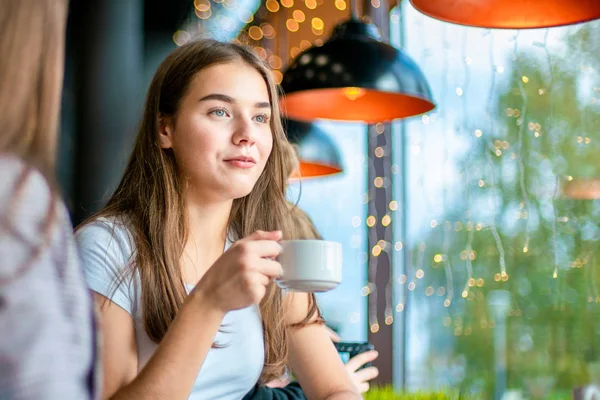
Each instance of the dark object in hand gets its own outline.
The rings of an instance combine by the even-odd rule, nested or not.
[[[336,349],[341,356],[345,363],[350,359],[357,355],[367,351],[374,350],[374,346],[367,342],[339,342],[334,344]],[[370,362],[369,362],[360,367],[359,370],[372,366]],[[347,358],[343,357],[347,354]]]

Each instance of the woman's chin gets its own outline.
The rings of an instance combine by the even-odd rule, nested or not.
[[[236,185],[232,185],[225,189],[228,194],[228,198],[233,199],[237,199],[245,197],[250,194],[254,187],[254,183],[250,184],[250,183],[241,184]]]

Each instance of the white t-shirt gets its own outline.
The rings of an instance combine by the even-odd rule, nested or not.
[[[138,372],[142,369],[155,351],[157,346],[147,335],[144,328],[141,299],[141,284],[138,275],[128,274],[126,280],[119,280],[126,268],[130,268],[130,263],[135,262],[134,251],[134,241],[128,229],[120,220],[101,218],[81,228],[76,235],[77,244],[81,255],[87,283],[92,290],[110,299],[125,310],[134,318],[138,357]],[[208,399],[240,399],[257,383],[264,364],[264,344],[262,324],[258,305],[230,312],[225,315],[221,328],[215,337],[215,342],[226,347],[210,349],[199,372],[189,399],[193,400]],[[232,244],[228,240],[225,250]]]

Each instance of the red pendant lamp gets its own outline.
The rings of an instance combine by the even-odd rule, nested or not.
[[[424,14],[437,19],[455,24],[494,29],[528,29],[553,27],[569,25],[600,19],[600,0],[463,0],[410,0],[414,7]]]

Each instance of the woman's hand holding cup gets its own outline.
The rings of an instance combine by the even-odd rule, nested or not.
[[[278,242],[282,237],[282,233],[278,231],[269,232],[257,231],[234,243],[208,270],[196,286],[194,290],[202,293],[202,298],[210,303],[220,311],[224,313],[234,310],[241,309],[260,302],[265,295],[268,284],[274,279],[280,276],[282,272],[282,266],[275,259],[282,252],[282,247]]]

